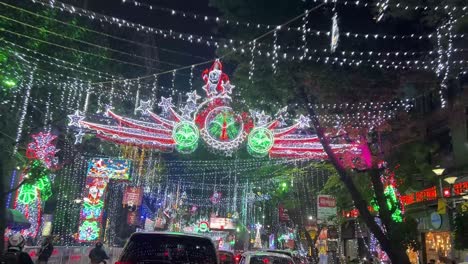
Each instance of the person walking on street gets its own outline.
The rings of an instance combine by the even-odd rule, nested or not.
[[[21,234],[17,233],[15,233],[9,237],[8,244],[7,252],[5,253],[3,257],[0,261],[1,263],[12,264],[34,264],[31,258],[27,253],[22,251],[25,243],[25,239],[24,238]]]
[[[90,251],[89,255],[90,261],[91,259],[91,264],[97,264],[106,263],[105,259],[106,260],[110,259],[109,258],[107,254],[103,248],[103,244],[101,242],[97,242],[94,248]]]
[[[41,264],[47,264],[50,257],[51,257],[54,248],[52,244],[52,240],[51,237],[46,237],[42,245],[38,255],[38,263]]]

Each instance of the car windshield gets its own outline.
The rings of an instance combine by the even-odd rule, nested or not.
[[[141,264],[167,263],[170,264],[217,264],[217,257],[215,247],[208,238],[202,238],[196,237],[159,234],[139,234],[137,235],[133,235],[125,247],[120,258],[120,262],[124,263]]]
[[[252,256],[250,260],[250,264],[294,264],[292,260],[291,259],[287,257],[273,256],[263,255],[265,256]]]

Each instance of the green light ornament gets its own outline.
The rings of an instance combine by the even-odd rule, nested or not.
[[[99,237],[100,230],[99,223],[96,221],[84,221],[80,227],[79,228],[79,240],[84,241],[94,241],[98,239]]]
[[[208,232],[209,230],[209,224],[205,221],[204,221],[200,223],[199,226],[198,231],[201,232]]]
[[[274,143],[274,137],[272,133],[269,129],[262,127],[258,127],[253,129],[250,133],[248,137],[248,151],[254,156],[261,157],[267,155],[269,151],[272,147]]]
[[[398,222],[402,222],[403,220],[403,215],[400,206],[399,201],[397,197],[395,189],[393,186],[389,185],[390,186],[385,187],[384,194],[386,198],[386,203],[389,210],[393,212],[391,216],[393,221]],[[374,210],[378,212],[380,209],[379,204],[378,206],[377,202],[375,198],[371,201],[371,205],[372,205]]]
[[[18,197],[18,202],[22,203],[22,204],[26,205],[30,204],[37,199],[37,196],[38,192],[36,186],[27,183],[23,185],[22,185],[19,192]]]
[[[197,149],[199,138],[199,131],[197,127],[194,123],[186,121],[182,121],[176,125],[173,129],[172,136],[173,139],[176,143],[176,148],[179,152],[184,153],[191,153]]]

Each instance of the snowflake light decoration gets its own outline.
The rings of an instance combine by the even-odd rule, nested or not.
[[[54,156],[59,150],[55,146],[54,142],[53,142],[56,138],[56,136],[49,133],[45,133],[41,132],[33,135],[32,134],[33,142],[29,143],[27,147],[26,155],[28,159],[36,159],[41,160],[45,164],[48,169],[52,168],[56,166],[59,160]]]

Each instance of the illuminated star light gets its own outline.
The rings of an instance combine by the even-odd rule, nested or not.
[[[159,106],[166,112],[173,107],[174,107],[173,103],[172,102],[172,98],[166,98],[162,96],[161,98],[161,102],[157,105]]]
[[[198,102],[196,101],[202,97],[198,95],[195,89],[193,92],[187,93],[186,94],[188,97],[187,102],[193,102],[195,104]]]
[[[225,93],[230,94],[232,93],[232,91],[235,87],[235,86],[230,84],[230,82],[228,82],[222,85],[225,92]]]
[[[256,123],[260,126],[267,124],[271,117],[270,116],[265,114],[263,110],[261,113],[257,113],[257,115],[256,115],[258,122]]]
[[[189,105],[188,103],[187,106],[186,104],[182,110],[182,116],[183,118],[189,120],[187,119],[191,119],[191,115],[194,111],[194,108],[190,106]]]
[[[82,133],[84,132],[80,129],[76,135],[75,133],[75,140],[74,144],[77,145],[75,144],[80,144],[82,143],[82,139],[85,134],[86,133]]]
[[[143,101],[145,100],[140,100],[140,104],[136,109],[137,112],[141,111],[142,113],[142,115],[148,115],[152,108],[152,104],[151,100]]]
[[[278,124],[279,127],[283,127],[287,125],[287,123],[285,121],[284,117],[281,115],[277,118]]]
[[[81,126],[80,122],[84,120],[85,118],[85,116],[78,110],[76,110],[74,114],[70,115],[68,115],[69,120],[70,118],[69,126],[74,126],[81,127]]]
[[[298,127],[301,128],[301,129],[310,127],[309,121],[310,123],[310,118],[306,116],[302,115],[300,115],[298,119],[295,121],[298,123]]]

